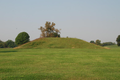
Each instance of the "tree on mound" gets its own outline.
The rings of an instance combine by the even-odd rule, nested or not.
[[[46,22],[45,25],[45,27],[42,27],[42,26],[38,29],[41,30],[42,34],[41,33],[41,37],[60,37],[60,33],[59,35],[60,31],[60,30],[54,28],[55,24],[55,23],[52,22],[52,25],[51,22]]]
[[[92,41],[89,42],[95,44],[95,43],[92,39]]]
[[[15,42],[17,45],[21,45],[25,43],[29,42],[30,35],[29,37],[28,33],[24,32],[22,32],[18,34],[15,40]]]
[[[120,45],[120,35],[118,35],[117,40],[116,38],[117,44],[119,47]]]
[[[101,40],[96,40],[96,45],[101,45]]]

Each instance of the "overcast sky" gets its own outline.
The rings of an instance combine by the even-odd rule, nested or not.
[[[21,32],[25,31],[26,32],[30,35],[30,40],[33,40],[40,37],[40,35],[41,31],[37,29],[41,26],[44,26],[46,21],[53,22],[56,24],[55,28],[60,29],[61,29],[61,37],[67,37],[78,38],[89,42],[92,40],[96,41],[94,40],[98,39],[101,40],[103,42],[107,42],[111,41],[112,42],[116,42],[116,39],[119,34],[120,36],[120,0],[0,0],[0,40],[5,41],[6,41],[9,39],[15,41],[16,36]]]

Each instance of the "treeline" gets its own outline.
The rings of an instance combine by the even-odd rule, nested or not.
[[[100,45],[102,46],[106,46],[113,45],[117,45],[115,43],[111,42],[105,42]]]
[[[14,41],[10,40],[8,40],[5,42],[4,42],[0,40],[0,48],[13,48],[17,46]]]
[[[102,46],[106,46],[113,45],[117,45],[115,43],[111,42],[107,42],[101,43],[101,40],[92,41],[94,40],[90,41],[90,43],[91,43]]]

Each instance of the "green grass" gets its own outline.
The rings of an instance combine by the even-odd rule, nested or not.
[[[118,48],[119,50],[120,47],[119,47],[116,45],[112,45],[108,46],[104,46],[112,49],[115,48],[113,49]]]
[[[120,48],[118,47],[119,48],[105,49],[0,49],[0,80],[119,80],[120,78]]]
[[[38,49],[43,48],[45,49],[46,47],[47,49],[50,48],[65,48],[63,49],[70,48],[68,49],[73,48],[83,48],[87,49],[85,48],[90,49],[102,49],[103,47],[93,44],[87,42],[80,39],[74,38],[39,38],[41,39],[37,39],[28,43],[18,47],[19,48],[24,48],[22,49],[29,48],[40,48]]]

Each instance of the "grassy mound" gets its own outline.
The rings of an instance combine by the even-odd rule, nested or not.
[[[89,43],[80,39],[74,38],[40,38],[35,40],[34,40],[23,45],[16,48],[81,48],[96,49],[101,49],[104,47],[98,46],[94,44]]]

